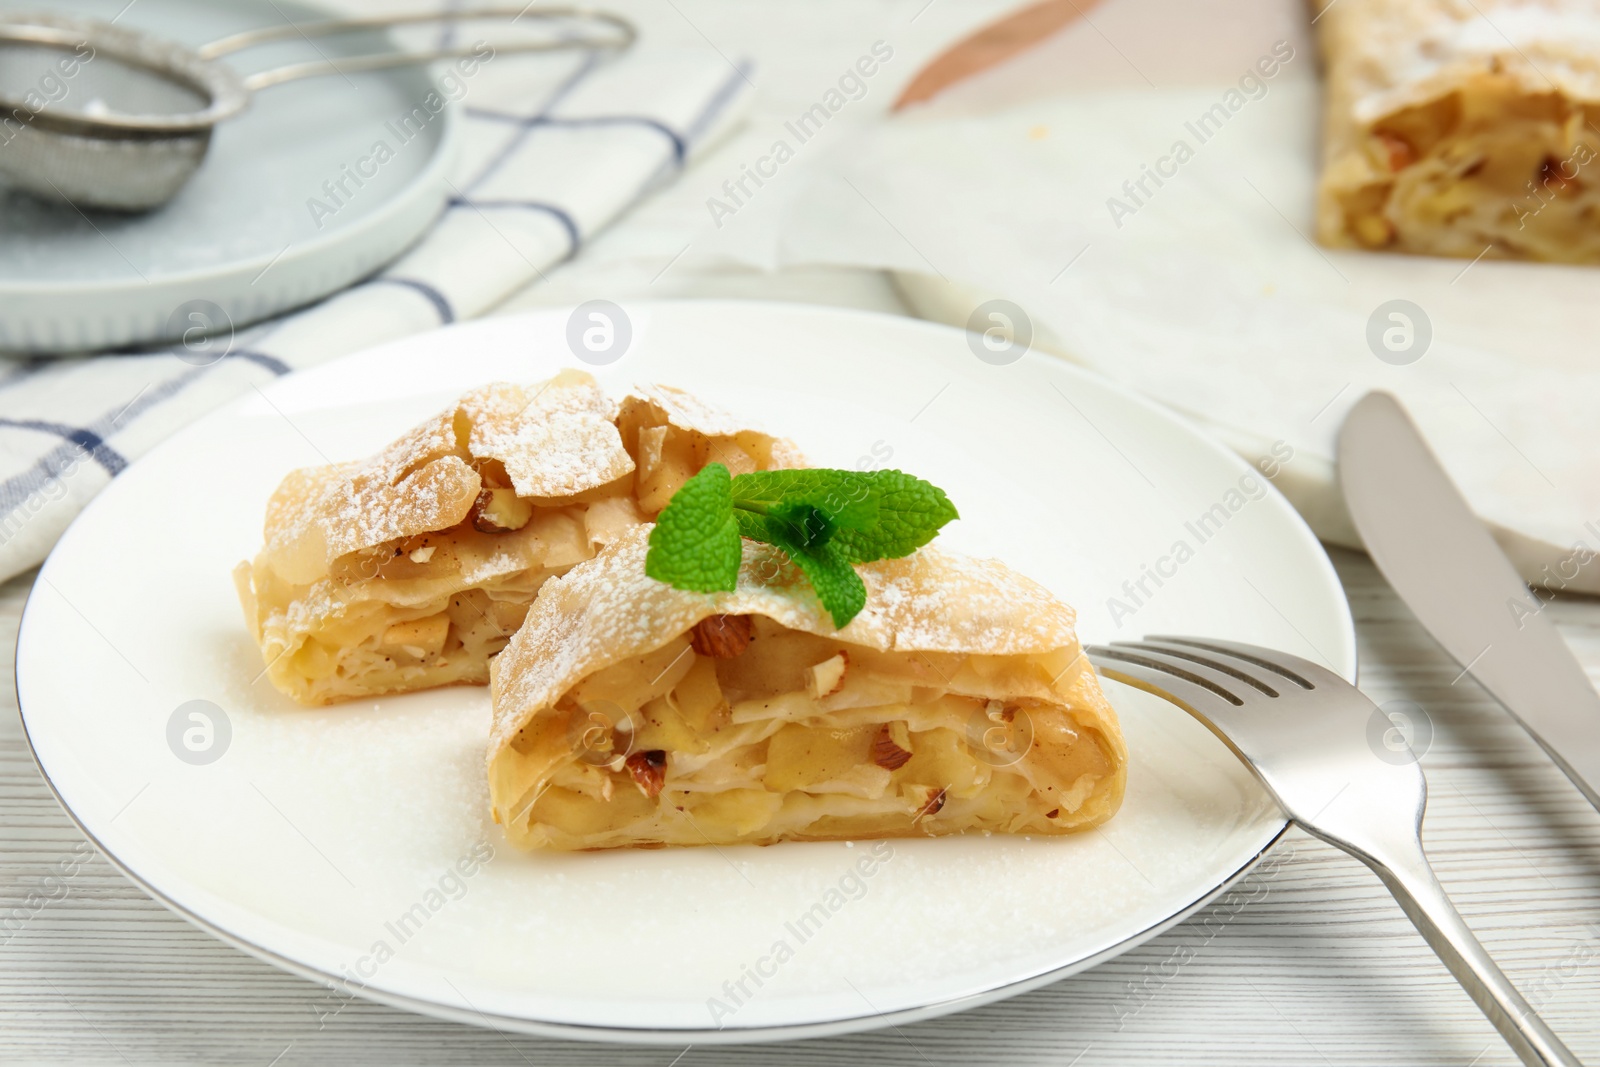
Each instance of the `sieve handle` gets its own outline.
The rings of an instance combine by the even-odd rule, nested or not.
[[[637,30],[629,20],[613,13],[577,7],[537,7],[526,5],[334,19],[309,23],[292,23],[246,31],[214,41],[196,51],[208,61],[256,46],[288,40],[314,38],[403,25],[506,18],[510,26],[525,17],[532,19],[573,19],[605,27],[612,32],[603,37],[585,37],[568,40],[517,42],[494,46],[497,53],[517,54],[578,49],[608,49],[620,52],[629,49],[637,38]],[[427,51],[377,54],[292,64],[251,75],[243,80],[251,92],[295,80],[332,74],[345,74],[415,65],[437,60],[474,57],[476,46],[460,46]]]

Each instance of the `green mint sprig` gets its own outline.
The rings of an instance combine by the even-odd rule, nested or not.
[[[711,463],[684,484],[661,513],[650,536],[646,575],[685,591],[722,592],[736,589],[744,538],[777,546],[805,575],[838,628],[846,625],[865,606],[866,590],[853,565],[908,555],[932,540],[941,527],[959,515],[941,488],[897,470],[861,471],[814,469],[767,471],[731,476],[723,464]]]

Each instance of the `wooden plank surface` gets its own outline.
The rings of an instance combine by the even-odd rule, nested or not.
[[[0,1063],[439,1064],[611,1065],[661,1067],[721,1064],[916,1067],[951,1064],[1067,1065],[1501,1065],[1515,1062],[1372,876],[1339,852],[1294,832],[1252,877],[1189,922],[1108,964],[1030,994],[943,1020],[850,1037],[747,1048],[633,1049],[534,1039],[431,1020],[358,1000],[328,1019],[326,992],[216,941],[154,903],[87,847],[38,776],[22,735],[10,678],[16,627],[32,575],[0,586],[0,637],[6,673],[0,715]],[[1484,693],[1437,650],[1363,555],[1339,551],[1334,556],[1358,620],[1364,686],[1377,700],[1410,699],[1425,708],[1435,732],[1424,762],[1432,788],[1425,838],[1442,880],[1493,955],[1582,1059],[1600,1064],[1600,818]],[[1572,599],[1549,609],[1593,677],[1600,676],[1600,602]]]

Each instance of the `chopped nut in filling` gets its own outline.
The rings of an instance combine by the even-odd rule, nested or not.
[[[503,817],[517,842],[567,849],[945,834],[973,831],[1058,834],[1096,824],[1113,812],[1121,781],[1120,739],[1107,732],[1092,671],[1075,650],[1025,657],[881,652],[783,626],[763,616],[743,616],[744,646],[733,655],[690,634],[591,674],[569,690],[551,711],[524,726],[501,755],[497,782],[518,800]]]

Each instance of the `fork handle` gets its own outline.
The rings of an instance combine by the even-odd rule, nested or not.
[[[1380,877],[1417,929],[1522,1062],[1530,1067],[1583,1067],[1574,1054],[1557,1038],[1496,965],[1450,901],[1429,863],[1419,838],[1385,842],[1377,856],[1347,842],[1323,838],[1360,858]]]

